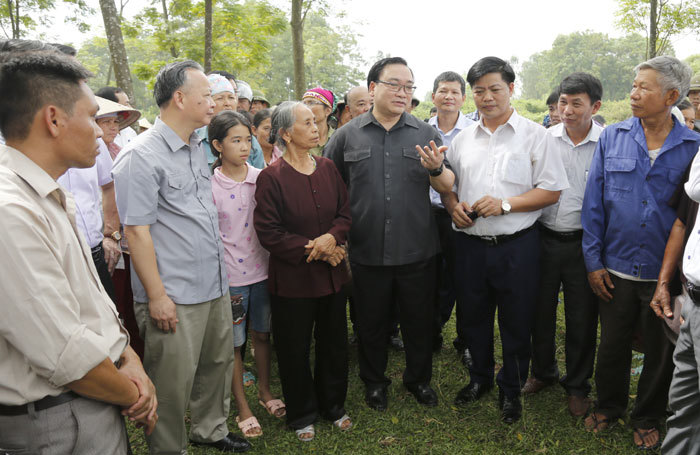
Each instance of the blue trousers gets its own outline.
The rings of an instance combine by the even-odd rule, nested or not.
[[[503,356],[503,365],[495,381],[508,398],[517,397],[527,378],[530,356],[530,334],[535,308],[539,279],[540,256],[539,234],[535,228],[521,236],[496,245],[487,244],[478,238],[458,232],[455,237],[456,256],[455,267],[455,279],[458,309],[462,315],[459,331],[472,355],[473,365],[470,369],[471,382],[490,384],[494,378],[494,322],[497,309]]]

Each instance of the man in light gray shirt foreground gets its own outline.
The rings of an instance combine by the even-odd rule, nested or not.
[[[132,261],[132,283],[137,324],[145,343],[144,366],[157,387],[161,403],[161,422],[147,439],[151,454],[178,454],[187,449],[187,438],[184,417],[189,404],[191,420],[189,440],[198,445],[207,445],[223,451],[244,451],[250,447],[248,442],[229,433],[226,422],[229,412],[233,356],[232,318],[223,246],[219,235],[217,210],[212,197],[209,167],[195,129],[210,123],[214,106],[208,81],[200,66],[191,60],[165,65],[157,75],[153,94],[161,113],[152,128],[132,141],[119,155],[113,166],[118,211],[129,243]]]
[[[547,141],[554,151],[560,155],[565,167],[570,187],[562,191],[559,201],[553,205],[543,208],[540,218],[541,267],[540,288],[532,331],[532,354],[531,375],[523,389],[523,393],[536,393],[546,386],[559,382],[567,392],[569,412],[576,417],[582,417],[588,409],[588,395],[591,389],[589,381],[592,376],[596,342],[597,318],[597,300],[589,285],[581,248],[582,233],[581,212],[587,175],[602,128],[591,120],[601,105],[602,85],[598,79],[588,73],[572,73],[560,83],[558,105],[561,122],[547,130]],[[556,317],[559,291],[562,284],[564,291],[566,337],[565,341],[566,373],[561,379],[555,356]]]

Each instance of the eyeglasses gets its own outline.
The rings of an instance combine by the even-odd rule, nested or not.
[[[399,92],[403,88],[405,93],[408,95],[412,94],[416,89],[416,86],[410,85],[401,84],[393,82],[390,82],[379,80],[376,81],[380,83],[385,84],[390,92]]]

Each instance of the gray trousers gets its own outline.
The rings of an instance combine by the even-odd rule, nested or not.
[[[135,314],[140,333],[145,342],[144,367],[156,388],[159,420],[152,434],[146,437],[151,454],[181,454],[187,448],[188,439],[184,420],[186,409],[190,409],[191,422],[189,439],[199,442],[215,442],[225,437],[228,433],[227,421],[230,403],[230,388],[233,371],[234,350],[233,344],[231,304],[228,291],[224,296],[207,302],[189,305],[176,305],[178,321],[175,333],[165,333],[152,324],[147,304],[135,303]]]
[[[669,394],[669,406],[674,414],[666,420],[668,429],[661,451],[666,454],[700,454],[700,387],[699,383],[700,367],[700,349],[696,349],[696,342],[700,348],[700,307],[694,304],[686,294],[684,299],[681,314],[685,321],[681,326],[679,335],[674,353],[675,368]]]
[[[126,455],[127,449],[125,425],[118,406],[80,397],[69,402],[40,411],[35,411],[31,404],[28,414],[16,416],[0,416],[0,454],[25,455],[57,455],[74,454]]]

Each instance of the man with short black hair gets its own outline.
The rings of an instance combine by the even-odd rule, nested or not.
[[[0,238],[0,299],[3,309],[0,319],[0,429],[0,448],[13,453],[127,454],[127,441],[122,411],[150,434],[157,421],[155,391],[137,356],[128,344],[128,334],[120,323],[115,307],[101,284],[89,250],[76,224],[75,200],[55,180],[70,167],[88,168],[94,165],[98,150],[97,138],[103,133],[94,120],[98,107],[86,80],[91,74],[76,61],[52,50],[4,55],[0,68],[0,128],[8,143],[0,146]]]
[[[431,202],[438,229],[441,246],[441,253],[438,264],[438,284],[435,298],[436,310],[434,322],[433,349],[438,351],[442,344],[442,327],[450,318],[456,297],[454,286],[454,243],[451,217],[446,211],[438,193],[431,188],[430,193]],[[437,116],[429,118],[428,123],[438,131],[441,137],[443,145],[449,147],[453,139],[465,128],[474,123],[459,111],[466,100],[466,82],[457,72],[447,71],[438,75],[434,82],[432,100],[437,110]],[[462,314],[457,311],[457,326],[458,334],[453,344],[464,364],[468,365],[471,361],[471,356],[468,350],[463,345],[460,335]]]
[[[145,342],[145,365],[162,398],[161,422],[147,439],[151,453],[180,453],[186,449],[187,439],[184,417],[189,404],[191,422],[190,438],[196,445],[207,445],[223,451],[238,452],[250,448],[249,443],[229,432],[227,427],[233,360],[232,316],[223,246],[219,235],[217,210],[212,197],[209,167],[195,129],[208,124],[212,118],[214,105],[208,80],[197,63],[189,60],[164,65],[156,77],[154,96],[161,113],[153,127],[133,141],[118,156],[113,169],[119,213],[129,242],[132,264],[132,284],[137,322]]]
[[[460,332],[472,356],[472,364],[469,369],[471,382],[458,393],[455,403],[462,406],[479,399],[493,387],[494,369],[493,323],[497,309],[503,352],[503,366],[495,379],[500,389],[499,402],[504,423],[513,423],[521,418],[520,390],[527,377],[530,352],[530,330],[535,308],[539,271],[539,238],[535,225],[541,209],[556,202],[562,189],[568,188],[566,174],[559,156],[545,146],[546,129],[517,114],[509,102],[514,90],[515,73],[507,62],[497,57],[486,57],[475,63],[470,69],[467,76],[480,117],[479,123],[468,126],[453,141],[446,155],[456,175],[457,192],[443,194],[443,201],[455,224],[457,306],[468,317],[463,318]]]
[[[372,102],[368,89],[363,86],[357,86],[348,91],[345,97],[346,107],[345,107],[349,112],[351,119],[359,116],[370,110]]]
[[[559,382],[567,392],[569,412],[576,417],[584,416],[588,408],[587,398],[591,388],[589,381],[593,374],[597,329],[597,299],[589,287],[581,246],[582,233],[581,212],[587,176],[599,136],[604,129],[591,120],[601,106],[602,84],[596,77],[586,73],[574,73],[564,78],[559,87],[558,114],[563,122],[548,129],[547,134],[548,145],[563,159],[570,187],[562,191],[559,201],[543,209],[540,217],[541,269],[539,294],[532,331],[532,374],[523,388],[523,393],[536,393],[547,386]],[[561,285],[564,292],[566,339],[565,337],[566,375],[560,378],[555,353],[555,340],[558,298]]]
[[[548,113],[545,117],[543,124],[547,129],[561,123],[560,115],[558,109],[559,94],[557,90],[554,90],[549,96],[546,101],[548,109]]]
[[[352,120],[332,136],[323,153],[334,162],[348,187],[353,223],[350,233],[351,259],[358,330],[360,376],[366,387],[365,402],[373,409],[383,411],[387,406],[387,388],[391,381],[385,376],[391,307],[398,299],[400,310],[400,323],[405,342],[406,362],[403,383],[422,405],[437,406],[437,395],[430,385],[432,371],[431,328],[435,274],[435,256],[439,250],[437,231],[431,213],[428,189],[431,185],[439,191],[450,191],[454,176],[443,164],[444,152],[439,135],[433,128],[405,112],[415,88],[413,74],[403,58],[393,57],[379,60],[370,69],[367,80],[369,93],[374,96],[374,105],[370,111]]]

